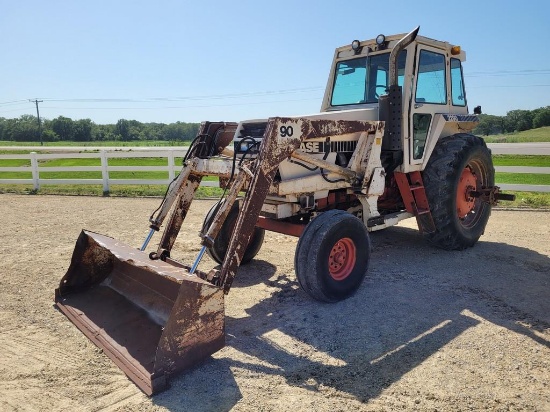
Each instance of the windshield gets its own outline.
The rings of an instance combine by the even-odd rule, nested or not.
[[[387,53],[357,58],[339,62],[336,67],[334,84],[331,101],[331,106],[338,106],[368,103],[377,103],[379,96],[386,93],[386,89],[389,81],[389,51]],[[402,51],[398,57],[398,85],[403,86],[404,72],[406,58],[406,51]]]

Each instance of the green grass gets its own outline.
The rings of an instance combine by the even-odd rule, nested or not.
[[[38,192],[34,191],[32,185],[15,185],[5,184],[0,186],[0,193],[79,195],[103,196],[102,185],[43,185]],[[517,166],[550,167],[550,156],[504,155],[494,155],[493,160],[495,166]],[[163,196],[166,190],[166,185],[111,185],[110,196]],[[550,174],[521,174],[497,172],[496,179],[497,183],[520,184],[550,185]],[[550,207],[550,193],[516,192],[517,198],[515,202],[502,202],[501,206],[522,207]],[[114,158],[109,160],[109,166],[167,166],[167,159],[155,158]],[[69,158],[64,159],[40,160],[40,167],[100,166],[100,159],[79,159]],[[101,172],[49,172],[41,170],[40,176],[44,179],[73,179],[84,178],[101,179]],[[168,179],[168,172],[110,172],[110,177],[114,179]],[[31,179],[31,172],[0,172],[0,179]],[[30,160],[19,159],[0,160],[0,167],[9,167],[30,166]],[[209,187],[199,187],[197,197],[216,197],[221,195],[221,189]],[[217,181],[217,177],[206,177],[202,180]],[[182,159],[178,158],[175,163],[181,166]],[[17,153],[14,151],[0,151],[0,153]],[[16,151],[20,153],[25,151]]]
[[[535,174],[527,173],[519,174],[503,172],[495,172],[495,180],[497,183],[516,184],[539,185],[550,185],[550,174]]]
[[[550,167],[550,156],[538,155],[492,155],[494,166],[517,166],[540,167]]]
[[[3,167],[15,167],[30,166],[31,164],[30,160],[26,159],[2,159],[4,160],[0,160],[0,166]]]
[[[44,186],[38,191],[34,191],[32,185],[0,185],[0,193],[53,195],[77,195],[100,196],[104,195],[101,185],[50,185]],[[516,200],[511,202],[500,202],[499,207],[526,208],[541,208],[546,209],[550,208],[550,193],[542,193],[505,191],[508,193],[516,195]],[[162,197],[167,189],[164,185],[116,185],[111,187],[111,191],[108,196],[133,197]],[[220,197],[223,191],[219,188],[205,187],[199,187],[197,191],[197,198],[216,198]]]
[[[550,156],[538,155],[494,155],[493,160],[494,166],[515,166],[538,167],[550,167]],[[550,185],[550,174],[518,173],[500,172],[496,172],[495,179],[498,183],[517,184],[542,185]]]
[[[516,165],[542,167],[550,167],[550,156],[504,155],[497,155],[493,157],[494,166],[512,166]],[[538,174],[518,174],[500,172],[496,174],[498,182],[503,183],[534,184],[550,184],[550,175]],[[76,159],[69,158],[63,159],[44,160],[39,163],[42,168],[52,167],[101,166],[100,159]],[[109,160],[109,166],[167,166],[167,159],[153,158],[114,158]],[[149,172],[131,171],[114,171],[109,174],[112,179],[168,179],[168,172],[156,171]],[[101,172],[48,172],[42,169],[40,175],[44,179],[101,179]],[[0,179],[28,179],[32,177],[30,172],[0,172]],[[23,159],[0,160],[0,166],[11,167],[30,166],[30,161]],[[203,180],[215,181],[216,177],[207,177]],[[180,164],[182,159],[177,159],[176,164]]]
[[[550,193],[523,192],[517,191],[505,191],[506,193],[515,194],[516,196],[516,200],[511,202],[507,201],[498,203],[500,207],[525,208],[543,208],[545,209],[550,208]]]
[[[506,134],[493,135],[487,136],[483,136],[484,140],[488,143],[514,143],[537,142],[550,142],[550,125],[545,127],[519,132]]]
[[[75,195],[104,196],[102,185],[44,185],[37,191],[34,190],[32,185],[22,185],[0,184],[0,193],[25,194],[30,195],[34,194],[47,195]],[[164,196],[166,189],[166,185],[112,185],[108,196],[133,197],[160,197]],[[215,187],[198,187],[196,194],[196,198],[212,198],[220,197],[223,191],[222,189]]]
[[[0,149],[0,154],[28,154],[32,152],[29,150],[12,150],[2,149],[1,151]]]
[[[101,162],[99,158],[84,159],[72,158],[44,160],[39,162],[40,168],[55,167],[100,166]],[[113,158],[109,160],[109,166],[168,166],[168,160],[160,158]],[[114,171],[109,173],[110,178],[117,179],[168,179],[169,175],[168,172],[158,171],[145,172],[135,171]],[[102,175],[100,171],[94,172],[49,172],[42,169],[39,176],[44,179],[101,179]],[[30,166],[30,160],[22,159],[6,159],[0,161],[0,167],[9,167]],[[0,179],[29,179],[32,177],[30,172],[0,172]],[[182,163],[182,158],[175,158],[175,164],[178,165]],[[207,177],[203,179],[214,181],[216,177]]]
[[[156,147],[169,146],[188,146],[190,142],[174,141],[146,140],[142,141],[132,141],[128,142],[116,141],[103,141],[81,142],[64,141],[56,142],[45,142],[42,146],[47,147],[72,146],[80,146],[84,147],[91,146],[102,146],[108,147],[112,146],[127,147],[137,146],[141,147],[146,146]],[[24,142],[0,141],[0,146],[19,146],[23,147],[28,146],[41,146],[39,142]]]

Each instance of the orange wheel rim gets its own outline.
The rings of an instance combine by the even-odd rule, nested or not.
[[[342,238],[335,244],[330,252],[328,260],[329,266],[329,272],[332,278],[338,281],[344,280],[351,274],[356,262],[356,247],[352,239],[348,238]]]
[[[475,175],[469,167],[465,167],[462,172],[458,183],[457,192],[457,196],[456,200],[458,217],[463,218],[473,210],[475,206],[475,197],[471,196],[471,192],[476,190],[477,184],[477,180]]]

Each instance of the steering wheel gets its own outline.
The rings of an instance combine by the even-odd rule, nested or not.
[[[377,89],[379,88],[383,88],[385,93],[387,86],[385,85],[373,85],[375,86],[371,86],[369,90],[369,95],[373,96],[377,99],[379,99],[380,94],[377,93]]]

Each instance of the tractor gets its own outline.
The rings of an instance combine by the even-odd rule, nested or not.
[[[148,396],[167,388],[169,376],[192,367],[225,345],[224,296],[229,292],[239,266],[249,263],[260,250],[267,230],[299,237],[294,258],[296,278],[305,292],[317,301],[336,302],[350,297],[359,288],[368,271],[371,247],[368,232],[381,230],[413,216],[426,240],[441,249],[460,250],[473,246],[483,234],[493,206],[500,200],[512,200],[495,185],[491,154],[482,139],[471,134],[478,122],[479,106],[470,114],[467,102],[462,65],[466,55],[460,46],[419,36],[417,28],[406,35],[378,36],[368,41],[357,41],[336,49],[320,112],[312,115],[249,120],[238,122],[203,122],[185,156],[180,174],[170,183],[160,205],[149,218],[149,233],[139,249],[85,229],[80,233],[69,268],[55,293],[56,306],[115,362]],[[206,214],[198,239],[202,247],[195,260],[186,265],[170,255],[200,183],[205,176],[218,176],[223,195]],[[220,265],[208,271],[199,270],[198,266],[205,252]],[[163,229],[157,247],[147,252],[152,236]]]

